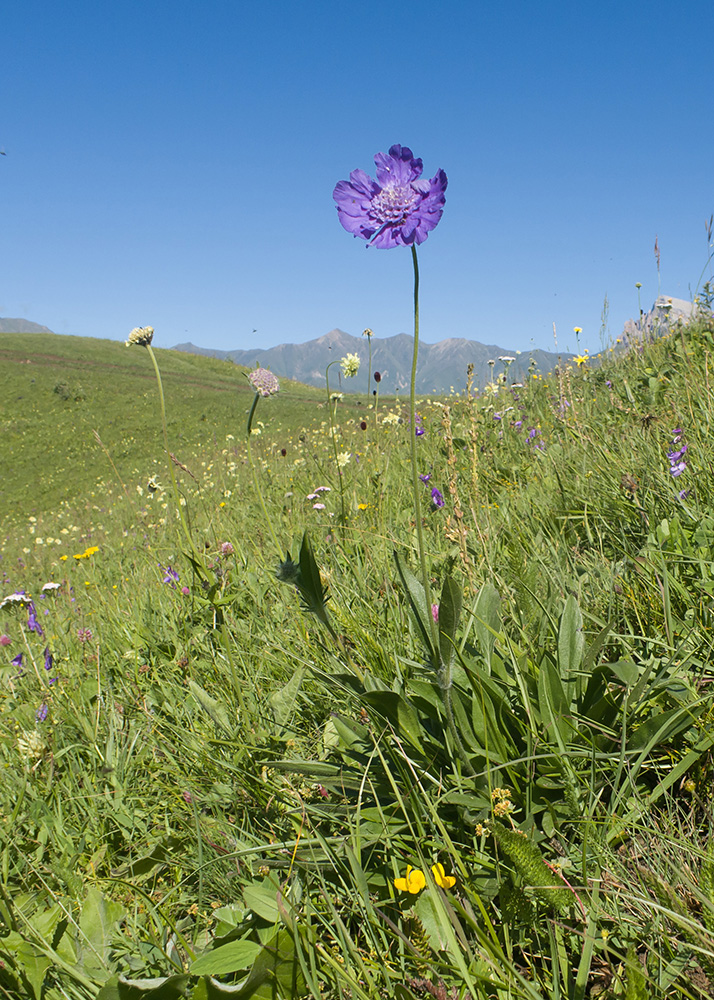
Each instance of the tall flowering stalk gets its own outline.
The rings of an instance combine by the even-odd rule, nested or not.
[[[344,494],[344,476],[338,455],[334,419],[334,410],[332,397],[329,384],[329,369],[339,362],[333,361],[328,364],[325,372],[328,412],[335,464],[339,479],[341,508],[341,525],[346,524],[346,516]],[[355,377],[359,371],[360,363],[359,357],[354,354],[348,354],[339,361],[343,375],[347,378]]]
[[[274,529],[265,502],[251,450],[252,423],[260,398],[265,398],[277,394],[280,389],[279,381],[275,375],[267,369],[258,367],[247,375],[248,380],[256,392],[249,413],[246,427],[247,443],[246,447],[254,484],[272,540],[278,553],[283,552]]]
[[[154,328],[149,326],[136,328],[132,330],[126,342],[127,347],[134,345],[146,347],[153,365],[157,381],[160,403],[161,416],[164,444],[172,486],[182,529],[193,556],[194,565],[198,573],[202,575],[204,579],[208,579],[202,554],[198,550],[191,535],[183,509],[174,470],[174,460],[169,448],[165,401],[160,370],[151,345],[154,333]]]
[[[414,282],[414,331],[409,403],[411,476],[422,583],[427,608],[432,605],[430,582],[423,537],[417,454],[416,378],[419,342],[419,270],[417,248],[437,225],[443,214],[447,176],[441,169],[429,180],[422,178],[423,160],[415,158],[409,148],[394,144],[388,152],[375,155],[376,180],[361,170],[352,170],[349,180],[338,182],[333,193],[340,222],[347,231],[366,241],[368,245],[383,249],[401,246],[411,248]],[[439,683],[444,696],[447,718],[458,747],[463,751],[451,710],[451,668],[441,663]],[[433,648],[439,656],[439,628],[431,614],[428,626]]]

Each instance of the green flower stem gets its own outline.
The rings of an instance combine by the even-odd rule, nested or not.
[[[338,461],[338,456],[334,425],[333,407],[330,394],[329,379],[329,369],[338,361],[333,361],[326,367],[326,385],[328,412],[330,427],[330,434],[332,441],[335,462],[335,466],[338,476],[340,488],[341,516],[341,523],[344,527],[346,520],[344,494],[344,477]]]
[[[160,371],[154,353],[150,344],[145,344],[146,348],[151,359],[156,375],[159,393],[164,443],[172,486],[182,528],[196,563],[204,579],[208,579],[208,575],[205,569],[203,557],[199,552],[190,533],[181,502],[181,498],[173,467],[173,459],[169,448],[166,417],[165,401]]]
[[[416,412],[416,380],[419,340],[419,271],[416,247],[413,243],[411,248],[414,273],[414,325],[413,352],[410,385],[410,449],[413,495],[416,520],[417,539],[423,585],[428,614],[433,646],[438,655],[439,648],[438,631],[431,611],[432,603],[430,581],[427,567],[423,533],[417,461]]]
[[[251,441],[252,423],[260,396],[256,391],[248,417],[246,429],[247,437],[247,452],[252,474],[253,481],[272,540],[279,555],[282,555],[283,550],[280,545],[273,527],[272,522],[266,506],[254,461],[251,446]]]

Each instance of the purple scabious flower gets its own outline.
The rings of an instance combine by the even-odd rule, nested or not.
[[[431,496],[433,504],[436,508],[440,508],[444,507],[445,502],[443,496],[438,488],[434,487],[431,492]]]
[[[258,395],[265,397],[278,393],[280,389],[280,383],[276,376],[269,370],[265,368],[259,367],[247,374],[248,379]]]
[[[378,153],[375,158],[377,181],[358,168],[351,172],[349,181],[341,181],[336,185],[333,194],[341,224],[347,231],[380,249],[421,244],[440,221],[443,211],[447,181],[446,173],[441,168],[431,180],[421,179],[423,164],[421,159],[414,158],[411,149],[397,144],[390,147],[388,154]]]

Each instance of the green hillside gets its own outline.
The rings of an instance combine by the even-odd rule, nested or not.
[[[124,482],[156,474],[156,459],[165,462],[154,371],[146,353],[113,341],[46,334],[1,334],[0,339],[0,425],[3,431],[0,452],[0,522],[4,515],[15,521],[56,509],[59,504],[83,503],[99,483],[119,478]],[[253,394],[245,377],[246,369],[226,362],[167,350],[157,350],[166,399],[170,445],[177,458],[187,465],[205,448],[212,449],[230,433],[241,439]],[[298,420],[314,420],[325,393],[283,379],[283,389],[272,410],[275,428],[294,426]]]
[[[714,985],[714,400],[711,382],[714,321],[703,317],[672,335],[639,344],[514,384],[501,372],[486,392],[420,402],[414,423],[400,400],[335,400],[293,384],[259,399],[239,371],[221,361],[157,351],[167,397],[169,444],[179,464],[167,466],[151,354],[146,348],[40,335],[3,337],[3,504],[13,503],[0,543],[0,995],[15,1000],[590,1000],[712,1000]],[[254,405],[253,434],[246,435],[246,411]]]

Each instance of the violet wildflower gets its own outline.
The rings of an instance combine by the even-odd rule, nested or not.
[[[687,468],[687,464],[684,457],[688,450],[688,445],[682,442],[683,432],[681,428],[675,428],[672,433],[672,450],[668,451],[667,455],[670,465],[670,473],[673,478],[678,478]],[[675,447],[681,444],[680,448]]]
[[[48,707],[47,703],[43,703],[36,711],[36,722],[40,723],[45,721],[47,717],[48,713]]]
[[[247,374],[248,379],[258,395],[265,397],[276,394],[280,389],[279,380],[269,369],[259,367]]]
[[[90,628],[79,628],[77,631],[77,637],[79,641],[83,644],[91,641],[93,637],[93,634]]]
[[[221,553],[224,555],[228,555],[233,554],[234,550],[233,545],[229,542],[224,542],[221,546]]]
[[[21,652],[11,660],[11,665],[21,669],[23,665],[23,653]]]
[[[433,504],[436,508],[440,508],[444,507],[445,502],[443,496],[438,488],[434,487],[431,492],[431,496]]]
[[[34,603],[31,602],[28,606],[28,618],[27,627],[28,631],[36,632],[39,636],[43,636],[44,632],[36,617],[36,611]]]
[[[425,484],[428,484],[431,478],[431,473],[428,473],[424,474],[420,474],[419,477],[420,481]]]
[[[375,158],[377,181],[358,168],[351,172],[349,181],[341,181],[336,185],[333,194],[341,224],[347,231],[380,249],[421,244],[440,221],[443,211],[447,181],[446,173],[441,168],[431,180],[422,180],[423,163],[421,159],[414,158],[411,149],[397,144],[390,147],[388,154],[378,153]]]
[[[179,580],[179,573],[168,564],[165,569],[159,563],[159,567],[165,574],[162,581],[165,584],[169,584],[175,590],[176,584]]]
[[[423,419],[420,414],[416,413],[415,416],[415,436],[418,437],[424,436],[425,432],[423,425]]]

